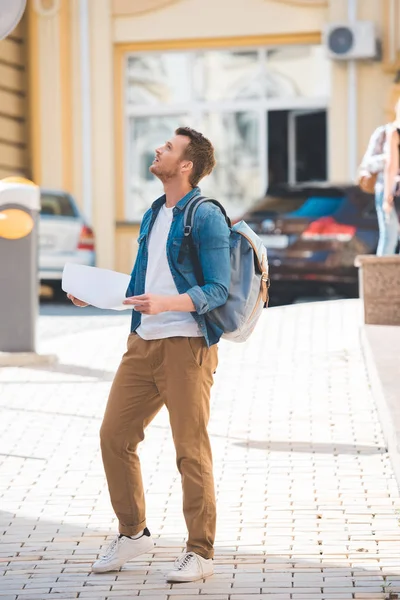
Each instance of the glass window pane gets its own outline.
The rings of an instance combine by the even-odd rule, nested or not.
[[[325,216],[330,216],[337,212],[339,208],[343,205],[344,199],[339,197],[337,198],[318,196],[312,196],[307,198],[307,199],[303,205],[289,214],[290,216],[297,217],[315,218],[316,219]]]
[[[311,218],[316,218],[333,215],[341,209],[344,201],[343,197],[323,195],[323,190],[317,195],[310,195],[310,191],[306,189],[304,191],[296,192],[279,187],[273,190],[273,195],[268,195],[259,202],[254,208],[254,212],[270,216],[277,213],[288,216]]]
[[[326,111],[316,111],[297,116],[295,122],[295,134],[296,138],[295,157],[295,178],[296,182],[318,181],[327,181],[327,134]]]
[[[128,172],[128,195],[127,218],[131,220],[141,220],[144,213],[151,205],[154,200],[163,194],[162,183],[148,170],[155,157],[155,149],[172,137],[177,127],[188,125],[188,119],[183,115],[174,115],[172,116],[132,117],[129,121],[129,143],[127,168]]]
[[[189,102],[191,95],[191,60],[193,56],[189,53],[167,52],[160,54],[153,54],[133,56],[128,56],[127,73],[127,93],[129,105],[151,105]]]
[[[73,217],[77,216],[76,210],[69,197],[62,195],[58,195],[45,192],[41,192],[41,215],[61,216],[66,217]]]
[[[268,167],[265,163],[268,144],[268,134],[263,125],[268,98],[282,100],[290,108],[290,98],[327,98],[330,94],[330,67],[323,48],[319,44],[253,49],[146,53],[128,56],[126,66],[126,113],[129,117],[127,159],[127,219],[140,219],[143,213],[161,192],[161,185],[147,170],[154,157],[154,149],[172,135],[177,126],[186,124],[202,130],[215,144],[218,163],[214,173],[201,185],[207,195],[214,194],[226,204],[231,215],[236,218],[266,191],[262,188]],[[293,179],[304,180],[323,178],[325,155],[312,160],[302,147],[308,148],[308,131],[304,134],[298,122],[297,145],[292,153],[296,161]],[[269,149],[269,166],[271,171],[276,153]],[[277,180],[287,180],[286,175]]]
[[[258,51],[210,51],[196,55],[195,61],[193,82],[195,89],[195,99],[200,100],[212,101],[225,100],[260,98],[262,91],[260,84],[260,64]]]
[[[261,194],[261,171],[258,136],[260,127],[258,113],[247,111],[232,113],[211,113],[205,116],[204,133],[209,137],[215,148],[216,152],[217,165],[213,173],[200,184],[203,192],[215,198],[223,203],[230,217],[235,218],[241,216],[245,211]]]
[[[264,80],[267,96],[271,98],[310,97],[324,97],[330,94],[330,65],[323,47],[319,45],[315,46],[303,45],[305,46],[286,46],[274,48],[267,51],[266,71]]]

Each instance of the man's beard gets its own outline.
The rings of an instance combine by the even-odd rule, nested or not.
[[[164,171],[162,170],[158,171],[157,168],[157,162],[156,164],[152,164],[149,169],[150,172],[157,177],[160,181],[164,183],[174,178],[178,175],[179,171],[179,168],[177,167],[168,171]]]

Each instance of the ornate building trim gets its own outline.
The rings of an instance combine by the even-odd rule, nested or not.
[[[134,16],[132,17],[140,16],[161,10],[183,1],[184,0],[136,0],[133,2],[130,0],[113,0],[112,7],[112,12],[115,17]]]
[[[48,18],[53,17],[59,13],[61,6],[61,0],[33,0],[33,6],[35,11],[39,16]]]
[[[329,0],[268,0],[275,2],[294,6],[310,8],[320,8],[329,6]]]

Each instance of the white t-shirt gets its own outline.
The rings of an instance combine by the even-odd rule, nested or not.
[[[171,273],[167,258],[166,245],[173,217],[173,208],[167,208],[164,203],[158,214],[151,231],[148,246],[148,260],[145,284],[145,293],[151,293],[159,295],[178,295],[178,291]],[[202,335],[192,314],[188,312],[165,312],[155,315],[141,315],[141,323],[137,330],[139,336],[146,340],[162,339],[172,337],[201,337]]]

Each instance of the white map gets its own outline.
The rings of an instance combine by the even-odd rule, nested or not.
[[[71,263],[67,263],[64,267],[62,281],[62,289],[67,293],[71,294],[76,298],[96,307],[103,309],[122,310],[132,310],[133,306],[128,306],[123,304],[128,286],[130,282],[130,276],[125,274],[106,269],[104,269]]]

